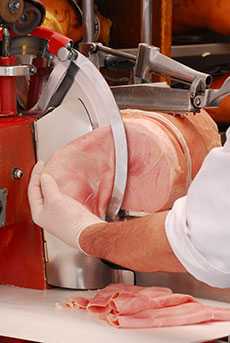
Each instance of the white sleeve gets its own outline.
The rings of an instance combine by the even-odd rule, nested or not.
[[[172,249],[177,257],[189,273],[199,280],[204,282],[212,286],[224,288],[230,287],[230,136],[230,132],[228,132],[228,138],[224,147],[213,149],[206,158],[199,172],[193,181],[186,196],[177,200],[172,209],[167,216],[165,226],[166,234]]]

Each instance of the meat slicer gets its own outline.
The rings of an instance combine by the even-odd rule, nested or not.
[[[145,43],[139,45],[137,57],[124,51],[115,50],[87,40],[81,45],[80,52],[74,49],[70,39],[40,26],[45,14],[45,8],[36,0],[1,0],[0,9],[1,40],[0,71],[0,159],[1,163],[0,176],[0,284],[10,284],[25,287],[44,289],[49,285],[77,289],[94,289],[102,287],[111,282],[134,282],[133,272],[114,268],[95,258],[82,256],[59,240],[38,228],[32,223],[27,197],[27,189],[31,170],[37,159],[48,160],[57,149],[84,134],[100,127],[111,126],[114,142],[116,166],[113,191],[107,213],[107,220],[117,220],[121,211],[121,206],[126,186],[128,157],[126,136],[119,109],[126,107],[168,111],[178,114],[183,114],[188,111],[198,112],[202,107],[217,106],[221,98],[230,93],[230,79],[226,80],[223,86],[217,90],[210,89],[211,79],[209,75],[191,69],[161,54],[158,49]],[[132,85],[117,86],[111,89],[99,69],[115,56],[126,59],[133,63],[135,77]],[[174,88],[166,84],[150,82],[152,72],[166,75],[186,85],[181,88]]]

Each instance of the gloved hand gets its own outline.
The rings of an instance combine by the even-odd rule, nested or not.
[[[66,243],[67,244],[84,252],[79,245],[79,238],[82,231],[89,226],[95,224],[103,222],[98,217],[93,214],[81,204],[70,197],[61,193],[56,182],[49,174],[42,174],[44,166],[44,162],[38,162],[33,169],[29,185],[28,192],[29,201],[33,220],[36,224]]]
[[[165,226],[167,236],[170,244],[175,254],[187,270],[198,279],[213,286],[224,288],[230,286],[230,131],[227,132],[227,141],[223,147],[211,150],[204,161],[199,172],[191,184],[186,196],[177,200],[172,209],[167,216]]]

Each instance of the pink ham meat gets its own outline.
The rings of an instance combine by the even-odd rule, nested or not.
[[[116,327],[125,328],[154,328],[174,326],[190,325],[195,324],[213,321],[230,321],[230,310],[224,309],[220,309],[212,308],[208,306],[195,302],[191,302],[167,308],[154,309],[144,310],[132,315],[123,315],[125,316],[110,313],[106,316],[106,320],[112,325]]]
[[[102,290],[98,292],[94,298],[89,301],[87,308],[88,312],[100,313],[104,313],[109,312],[113,309],[113,312],[120,312],[122,306],[127,308],[127,302],[129,302],[131,297],[136,297],[138,303],[139,297],[146,298],[151,295],[152,297],[161,296],[167,295],[172,293],[171,289],[166,288],[154,287],[148,287],[148,295],[145,294],[146,289],[144,287],[118,284],[120,285],[111,285]],[[137,303],[132,306],[139,306]],[[124,305],[124,298],[126,303]]]
[[[121,284],[111,284],[103,289],[98,291],[96,295],[91,299],[87,299],[83,297],[75,297],[66,302],[65,307],[73,308],[78,309],[86,309],[90,312],[95,313],[105,313],[110,312],[113,306],[113,313],[117,312],[116,307],[120,307],[118,311],[121,312],[122,301],[124,304],[123,297],[124,297],[127,304],[127,300],[130,297],[134,297],[137,293],[141,298],[146,297],[146,292],[147,290],[148,296],[152,295],[154,297],[158,296],[162,297],[173,293],[170,289],[161,287],[151,287],[145,288],[145,287],[129,285]],[[121,299],[120,303],[117,303],[117,299]]]
[[[230,309],[215,308],[200,303],[190,295],[178,294],[173,294],[171,290],[167,288],[155,287],[146,287],[118,284],[112,284],[103,289],[98,291],[95,296],[90,299],[85,298],[85,302],[82,297],[76,297],[67,302],[63,307],[71,308],[74,310],[84,309],[96,315],[101,319],[116,327],[123,328],[147,328],[186,325],[194,324],[213,321],[230,321]],[[83,301],[87,306],[82,306]]]
[[[65,303],[64,307],[68,308],[81,309],[87,309],[88,303],[89,305],[89,300],[83,297],[74,297],[76,298],[72,299]]]
[[[211,148],[220,145],[220,141],[216,126],[211,118],[204,110],[198,115],[189,114],[183,118],[176,117],[166,114],[133,110],[123,110],[122,114],[126,130],[128,145],[128,178],[122,208],[131,211],[139,211],[149,213],[170,208],[175,200],[186,193],[189,184],[199,169],[204,158]],[[82,203],[97,215],[104,217],[112,194],[115,164],[113,139],[110,128],[100,128],[75,140],[55,153],[46,166],[46,172],[50,173],[56,180],[61,190],[66,194],[74,198]]]

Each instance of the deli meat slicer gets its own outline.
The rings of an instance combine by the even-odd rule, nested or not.
[[[107,213],[107,220],[118,220],[126,185],[128,156],[126,136],[119,108],[136,108],[167,111],[181,115],[189,111],[198,112],[202,107],[216,106],[225,95],[230,94],[230,79],[226,80],[223,86],[217,90],[210,89],[211,79],[209,75],[191,69],[161,54],[157,48],[145,43],[139,45],[136,56],[124,51],[112,49],[91,41],[89,35],[78,51],[74,49],[71,40],[59,34],[39,26],[44,19],[45,9],[39,1],[29,0],[1,0],[0,7],[0,127],[0,283],[39,289],[44,289],[49,285],[77,289],[94,289],[102,287],[111,282],[133,282],[133,273],[114,268],[95,258],[84,257],[51,235],[44,233],[32,223],[27,196],[27,189],[31,171],[37,159],[47,161],[57,149],[82,135],[99,127],[111,126],[114,141],[116,166],[113,190]],[[113,57],[124,58],[133,64],[134,76],[134,83],[110,88],[99,69]],[[175,89],[165,83],[151,83],[151,73],[163,74],[185,86]],[[86,29],[92,30],[92,8],[87,6],[88,0],[83,1],[86,14]]]

